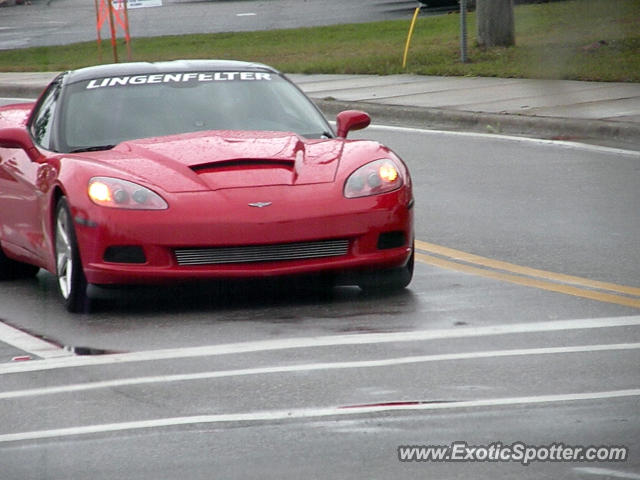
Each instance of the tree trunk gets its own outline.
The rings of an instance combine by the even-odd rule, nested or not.
[[[483,47],[504,46],[515,46],[514,7],[513,0],[477,0],[476,5],[477,29],[477,39],[478,45]]]

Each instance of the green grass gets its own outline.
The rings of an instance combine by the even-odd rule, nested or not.
[[[259,61],[290,73],[317,73],[382,74],[409,73],[431,75],[457,75],[569,79],[636,82],[640,81],[640,0],[573,0],[569,1],[516,6],[515,10],[516,32],[516,47],[481,50],[475,44],[475,13],[468,15],[469,45],[469,64],[459,63],[459,14],[420,18],[416,26],[406,70],[402,68],[402,55],[410,20],[261,32],[213,34],[136,38],[132,41],[133,61],[153,61],[186,58],[211,58]],[[99,61],[96,43],[92,42],[62,46],[0,51],[0,71],[54,71],[112,62],[110,43],[106,40],[103,44],[103,62]],[[127,57],[124,45],[119,40],[119,53],[121,60]],[[135,35],[135,23],[130,28]]]

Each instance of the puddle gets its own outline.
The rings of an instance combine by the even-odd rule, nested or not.
[[[65,346],[64,349],[76,355],[81,356],[89,356],[108,355],[112,354],[127,353],[122,351],[102,349],[89,347],[79,346]]]
[[[457,403],[459,400],[426,400],[424,401],[400,401],[380,402],[365,404],[349,405],[338,407],[343,409],[354,408],[381,407],[392,407],[420,405],[433,404],[438,404]]]
[[[56,340],[46,336],[30,330],[20,326],[18,326],[4,319],[0,319],[0,322],[8,326],[25,334],[43,341],[51,344],[59,348],[64,348],[64,345]]]
[[[105,349],[83,346],[73,346],[65,345],[61,342],[47,336],[19,326],[17,326],[5,320],[0,320],[0,322],[14,329],[24,333],[29,336],[33,337],[48,343],[58,348],[79,356],[93,356],[115,354],[128,352],[122,351]],[[33,359],[32,355],[25,354],[12,358],[12,361],[25,361]]]

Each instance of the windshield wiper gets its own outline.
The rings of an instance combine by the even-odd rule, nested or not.
[[[72,150],[68,153],[78,153],[82,152],[99,151],[112,149],[116,145],[102,145],[98,146],[93,146],[80,148]]]

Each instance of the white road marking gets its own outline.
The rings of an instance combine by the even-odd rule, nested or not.
[[[399,411],[405,412],[412,411],[443,410],[486,407],[596,400],[640,396],[640,389],[610,391],[534,396],[475,400],[446,403],[424,403],[401,405],[383,405],[342,407],[308,408],[241,413],[188,416],[85,426],[5,434],[0,435],[0,443],[63,437],[130,430],[135,430],[183,425],[225,423],[245,423],[340,416],[344,417],[384,412]]]
[[[244,17],[251,16],[255,16],[258,14],[251,12],[247,12],[249,13],[240,13],[235,15],[238,17]]]
[[[609,469],[598,468],[590,467],[580,467],[578,468],[573,468],[574,472],[581,474],[591,475],[604,477],[608,479],[613,478],[618,478],[636,480],[640,480],[640,474]]]
[[[0,364],[0,374],[17,373],[75,367],[185,358],[225,355],[290,349],[409,342],[513,334],[546,332],[631,326],[640,326],[640,315],[631,316],[575,320],[552,321],[498,325],[478,327],[467,327],[384,333],[356,334],[291,338],[285,339],[256,341],[194,347],[145,351],[99,356],[77,356],[43,360],[12,364]]]
[[[345,369],[383,367],[432,362],[458,360],[472,360],[476,359],[518,356],[529,356],[628,350],[640,349],[640,343],[627,343],[625,344],[610,344],[506,350],[471,352],[403,357],[377,360],[338,362],[328,362],[283,366],[240,369],[181,374],[127,378],[50,387],[0,392],[0,399],[8,399],[30,397],[54,394],[61,394],[98,389],[157,383],[166,383],[182,381],[191,381],[239,376],[318,371]]]
[[[0,321],[0,342],[8,344],[20,350],[39,357],[48,359],[52,358],[73,356],[73,354],[56,345],[29,334],[23,331],[6,324]]]
[[[563,146],[569,148],[605,153],[621,155],[627,155],[636,157],[640,157],[640,151],[630,150],[575,142],[559,140],[542,139],[500,134],[489,134],[476,132],[453,131],[424,129],[418,128],[373,124],[368,128],[390,131],[436,135],[473,137],[485,139],[497,139],[508,140],[513,142],[532,143],[539,145]]]
[[[0,100],[6,100],[10,102],[8,103],[30,103],[35,101],[38,99],[30,98],[9,97],[2,97]]]

